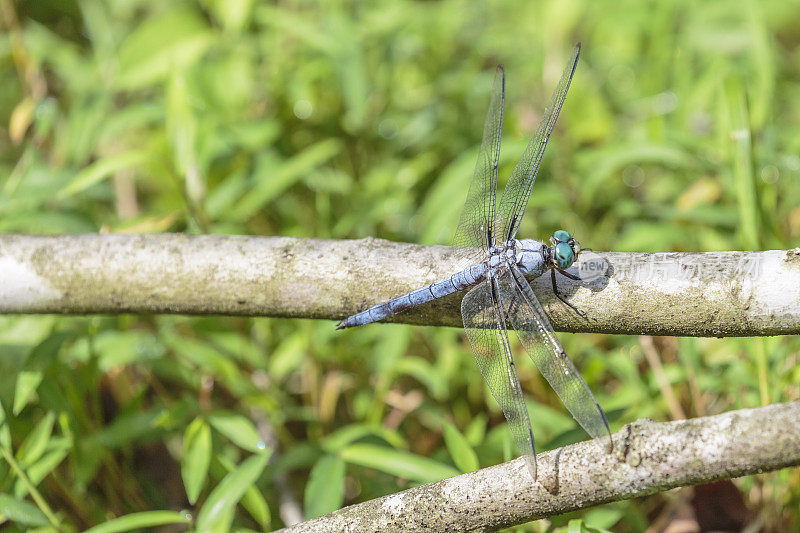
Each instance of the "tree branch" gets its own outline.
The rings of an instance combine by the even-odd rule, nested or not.
[[[532,482],[522,458],[516,460],[354,505],[284,530],[293,532],[374,531],[452,531],[473,530],[490,531],[604,503],[643,496],[677,487],[711,482],[800,464],[800,401],[751,409],[746,409],[709,417],[665,423],[643,419],[625,427],[614,435],[614,451],[609,454],[606,439],[583,442],[538,455],[539,481]]]
[[[99,235],[47,236],[0,235],[0,313],[154,313],[252,315],[337,319],[447,276],[464,264],[451,247],[417,245],[370,239],[341,241],[269,237],[159,235]],[[573,281],[558,275],[559,290],[587,317],[579,317],[554,298],[548,275],[532,283],[557,330],[638,334],[700,336],[744,336],[800,333],[800,248],[787,251],[641,254],[637,253],[598,253],[608,271],[587,281]],[[397,322],[433,325],[460,326],[460,293],[391,318]]]

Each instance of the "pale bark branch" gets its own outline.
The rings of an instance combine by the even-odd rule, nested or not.
[[[464,265],[451,247],[405,244],[373,239],[339,241],[275,237],[156,235],[98,235],[46,236],[0,235],[0,313],[153,313],[208,314],[338,319],[377,303],[445,277]],[[785,251],[644,254],[640,253],[599,253],[608,272],[581,283],[558,276],[559,289],[586,317],[578,316],[554,299],[548,275],[532,283],[551,317],[555,330],[568,331],[697,336],[744,336],[800,333],[800,249]],[[459,305],[462,294],[456,294],[391,318],[398,323],[461,326]]]
[[[609,454],[606,439],[583,442],[538,455],[539,477],[537,483],[532,481],[521,458],[516,460],[354,505],[284,530],[293,532],[388,531],[490,531],[604,503],[644,496],[677,487],[706,483],[800,464],[800,402],[796,401],[695,419],[665,423],[644,419],[627,426],[614,435],[614,450]]]

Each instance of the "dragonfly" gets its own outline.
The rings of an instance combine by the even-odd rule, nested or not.
[[[446,278],[369,308],[339,322],[337,329],[366,325],[455,292],[468,290],[460,303],[464,328],[482,376],[508,422],[512,435],[533,479],[537,478],[536,451],[533,433],[508,334],[509,325],[514,329],[521,345],[579,424],[592,438],[609,437],[609,445],[613,447],[608,421],[600,405],[560,343],[544,310],[528,281],[550,271],[552,288],[559,300],[577,311],[557,290],[556,271],[570,279],[581,279],[569,272],[581,251],[580,243],[565,230],[557,230],[550,238],[550,245],[531,239],[516,239],[548,141],[554,128],[575,71],[580,51],[580,42],[574,48],[536,132],[515,167],[497,203],[498,167],[505,101],[505,73],[501,64],[497,68],[477,162],[452,244],[470,261],[470,265]]]

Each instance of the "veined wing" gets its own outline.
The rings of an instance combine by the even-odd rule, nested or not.
[[[516,331],[521,342],[540,372],[546,379],[578,422],[592,438],[597,438],[607,434],[611,445],[611,434],[606,417],[588,386],[566,354],[555,334],[549,320],[529,284],[516,266],[512,266],[509,274],[500,278],[498,286],[500,299],[511,302],[506,315]]]
[[[534,441],[528,414],[507,336],[504,307],[509,303],[503,301],[501,293],[498,289],[498,280],[491,277],[469,291],[462,300],[462,316],[465,330],[483,377],[506,418],[520,452],[525,458],[532,477],[536,480],[536,469]],[[506,280],[502,284],[507,285],[510,281]]]
[[[505,73],[501,64],[496,71],[489,109],[487,113],[482,140],[475,169],[466,200],[453,241],[453,246],[464,247],[480,247],[485,251],[491,244],[489,234],[494,235],[494,227],[496,203],[496,192],[499,154],[501,139],[504,108]]]
[[[580,42],[574,48],[570,58],[563,72],[560,80],[545,110],[544,115],[535,134],[529,143],[523,155],[517,164],[504,189],[500,203],[497,210],[497,219],[502,224],[502,228],[498,225],[498,230],[502,230],[500,237],[504,242],[515,237],[527,206],[547,143],[554,128],[572,79],[580,51]]]

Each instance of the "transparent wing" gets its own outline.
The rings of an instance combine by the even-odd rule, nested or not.
[[[462,300],[462,316],[467,337],[471,345],[482,375],[507,420],[520,452],[525,458],[532,477],[536,479],[535,447],[530,423],[512,354],[509,347],[502,301],[497,281],[491,277],[469,291]]]
[[[527,281],[515,265],[509,274],[499,278],[498,288],[500,299],[509,302],[507,316],[525,349],[541,373],[546,379],[578,422],[592,438],[597,438],[607,434],[611,444],[611,435],[608,423],[605,415],[587,384],[566,354],[555,334],[549,320]]]
[[[580,42],[575,47],[563,72],[560,80],[545,110],[544,115],[535,134],[529,143],[523,155],[517,164],[504,189],[500,203],[497,209],[497,219],[502,225],[502,229],[499,224],[497,229],[502,231],[499,238],[504,242],[515,237],[527,206],[547,143],[554,128],[572,79],[580,51]]]
[[[496,71],[489,109],[487,113],[482,140],[475,169],[466,200],[453,241],[453,246],[464,247],[481,247],[484,251],[490,246],[488,234],[494,229],[498,164],[503,122],[505,77],[503,66],[499,65]]]

